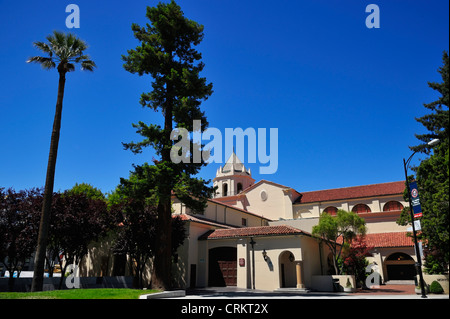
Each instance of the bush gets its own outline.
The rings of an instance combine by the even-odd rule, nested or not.
[[[442,294],[444,291],[442,287],[438,281],[433,281],[430,286],[430,293],[438,294]]]

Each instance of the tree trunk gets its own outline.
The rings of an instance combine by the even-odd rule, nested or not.
[[[45,262],[46,248],[48,239],[49,225],[51,207],[54,183],[55,170],[60,132],[63,101],[65,84],[65,71],[59,71],[59,78],[58,93],[54,120],[53,125],[46,177],[43,204],[41,215],[38,239],[34,264],[34,272],[31,291],[42,291],[43,287],[43,283]]]
[[[13,292],[14,290],[15,278],[13,276],[14,272],[10,272],[10,276],[8,280],[8,290],[9,292]]]
[[[156,249],[154,261],[152,277],[151,278],[152,282],[151,289],[163,290],[163,291],[171,289],[171,234],[172,231],[171,226],[171,204],[169,200],[169,203],[160,203],[158,206],[158,216],[156,232],[157,232],[156,241]]]
[[[171,179],[174,177],[168,176],[162,176],[163,180],[167,182],[161,190],[159,197],[159,203],[157,209],[158,214],[157,223],[156,249],[151,280],[151,285],[152,289],[163,290],[171,290],[171,248],[172,228],[171,217],[172,213],[171,206]],[[164,114],[165,118],[164,131],[164,147],[162,151],[162,163],[168,163],[171,161],[170,157],[171,145],[170,135],[173,128],[172,122],[173,112],[173,106],[172,87],[170,83],[167,83],[167,96],[165,110]],[[164,174],[168,174],[165,169]]]

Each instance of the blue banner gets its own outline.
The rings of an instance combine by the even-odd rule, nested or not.
[[[410,183],[410,192],[411,199],[414,215],[415,218],[420,217],[422,216],[422,212],[420,202],[417,183],[415,180],[414,182]]]

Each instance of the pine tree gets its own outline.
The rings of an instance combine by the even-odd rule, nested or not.
[[[441,140],[441,146],[446,140],[448,143],[449,133],[449,65],[449,58],[448,53],[444,50],[443,57],[443,66],[438,69],[438,71],[441,75],[443,82],[428,82],[428,86],[442,95],[435,101],[434,101],[423,106],[432,112],[422,117],[415,119],[420,123],[430,132],[423,134],[418,134],[414,135],[421,141],[425,143],[417,146],[410,147],[411,150],[416,151],[420,151],[429,154],[432,147],[425,145],[430,141],[437,138]]]
[[[423,213],[421,220],[422,231],[420,238],[425,242],[425,267],[429,273],[442,273],[448,271],[449,255],[450,251],[449,242],[449,59],[448,52],[443,52],[443,66],[438,70],[442,77],[442,83],[428,82],[429,87],[440,93],[440,97],[435,101],[423,105],[432,112],[424,116],[416,119],[420,123],[430,132],[415,136],[421,141],[426,142],[436,138],[440,139],[440,143],[433,148],[433,155],[430,147],[421,145],[411,147],[412,150],[431,154],[429,158],[422,161],[416,169],[421,205]]]
[[[148,197],[156,198],[158,218],[155,256],[152,275],[152,288],[164,290],[171,289],[171,197],[173,192],[189,208],[195,211],[204,210],[206,203],[206,198],[210,196],[212,189],[206,186],[207,182],[193,177],[205,164],[203,160],[197,163],[172,162],[170,155],[174,143],[171,139],[171,133],[174,128],[183,128],[193,132],[193,120],[201,120],[201,130],[206,129],[208,123],[199,105],[212,94],[212,83],[207,84],[205,78],[199,76],[205,65],[201,61],[201,54],[194,48],[204,39],[203,26],[186,18],[178,5],[173,1],[167,4],[160,3],[155,7],[147,7],[146,17],[151,21],[145,28],[133,23],[132,28],[135,37],[141,43],[133,50],[128,50],[128,55],[123,57],[125,70],[140,76],[151,75],[153,91],[141,95],[140,104],[155,111],[161,111],[164,117],[164,125],[139,123],[133,125],[144,139],[140,142],[124,143],[124,148],[139,154],[144,147],[152,146],[160,158],[153,161],[155,165],[136,166],[136,174],[148,178],[154,185]],[[202,147],[191,143],[191,158],[194,148]]]

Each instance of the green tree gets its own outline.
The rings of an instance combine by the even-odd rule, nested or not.
[[[87,48],[86,43],[75,36],[75,35],[54,31],[52,35],[47,36],[48,43],[40,42],[34,42],[34,46],[49,56],[35,56],[28,59],[28,63],[32,62],[41,64],[44,69],[48,70],[56,67],[59,74],[59,80],[56,107],[53,125],[44,192],[44,197],[40,223],[38,241],[36,250],[34,276],[31,291],[41,291],[43,287],[43,280],[46,248],[48,237],[50,212],[51,208],[54,182],[55,171],[58,148],[61,124],[61,119],[66,76],[66,72],[71,72],[75,70],[75,63],[81,63],[81,70],[93,71],[95,64],[84,52]]]
[[[336,216],[332,216],[327,213],[322,213],[319,219],[318,225],[314,226],[311,234],[317,238],[328,246],[333,256],[333,263],[336,275],[339,275],[342,270],[339,266],[339,260],[341,259],[343,251],[347,250],[354,239],[358,236],[364,236],[366,232],[365,220],[353,212],[348,212],[344,210],[338,210]]]
[[[129,267],[132,271],[134,275],[134,283],[135,287],[143,288],[143,276],[145,268],[154,256],[157,249],[156,244],[157,211],[156,208],[157,199],[155,190],[156,186],[155,179],[153,174],[147,174],[149,165],[144,163],[144,165],[136,167],[136,171],[131,173],[128,179],[121,178],[120,183],[108,199],[111,205],[119,207],[122,215],[118,235],[115,241],[114,250],[115,254],[121,256],[128,255]],[[171,218],[172,235],[171,238],[172,247],[171,256],[175,255],[178,248],[183,242],[186,237],[184,222],[179,218]]]
[[[152,276],[152,288],[162,290],[171,289],[171,252],[172,248],[171,235],[171,201],[172,191],[188,207],[198,212],[205,208],[206,198],[211,195],[212,189],[206,186],[207,182],[193,177],[205,163],[203,158],[199,161],[192,161],[193,151],[201,145],[190,144],[191,149],[189,163],[172,163],[170,154],[175,141],[170,139],[173,128],[182,128],[193,132],[194,125],[193,120],[201,120],[201,131],[208,126],[204,113],[200,108],[200,104],[212,94],[212,83],[207,84],[205,78],[199,76],[205,65],[201,61],[201,54],[194,48],[204,39],[203,26],[186,18],[178,5],[172,0],[169,4],[160,3],[155,7],[147,7],[146,17],[151,21],[145,28],[133,23],[132,28],[135,37],[141,44],[133,50],[128,50],[128,55],[122,57],[125,70],[138,75],[150,75],[153,79],[151,92],[141,94],[140,104],[155,111],[161,111],[164,117],[164,125],[139,123],[133,125],[144,138],[141,142],[124,143],[125,148],[137,153],[141,152],[143,147],[152,146],[160,158],[154,161],[154,165],[146,165],[141,168],[134,167],[154,180],[154,191],[158,215],[156,231],[156,248]]]
[[[67,191],[61,194],[57,193],[53,195],[52,211],[50,222],[49,241],[47,247],[47,254],[49,267],[53,266],[52,262],[56,260],[60,265],[62,274],[64,274],[69,264],[79,265],[80,261],[87,255],[89,245],[102,239],[115,229],[115,225],[116,219],[104,200],[91,198],[84,193],[69,193]],[[60,282],[60,289],[62,285],[63,275]],[[64,256],[64,261],[59,257]]]
[[[417,168],[413,168],[416,172],[423,215],[421,222],[422,233],[417,237],[425,242],[425,269],[431,273],[442,273],[448,271],[450,249],[449,242],[449,85],[449,59],[448,52],[443,52],[443,65],[438,70],[442,78],[442,82],[429,82],[428,86],[440,94],[437,100],[424,105],[431,113],[416,119],[420,123],[427,129],[428,133],[415,135],[419,140],[426,143],[435,138],[440,139],[440,143],[432,148],[426,144],[410,147],[414,151],[419,151],[431,156],[421,161]]]
[[[411,150],[418,151],[428,154],[430,154],[432,147],[426,144],[431,140],[437,138],[441,140],[441,147],[447,143],[446,148],[448,151],[449,127],[449,60],[448,52],[444,51],[442,59],[443,63],[443,66],[439,67],[438,71],[442,77],[442,82],[428,82],[428,86],[439,93],[440,95],[437,100],[430,103],[424,104],[424,107],[430,111],[430,113],[415,119],[420,123],[428,130],[428,133],[414,135],[423,143],[419,145],[410,147]],[[434,152],[436,156],[436,148]]]
[[[82,183],[80,184],[76,183],[73,187],[65,192],[65,193],[70,195],[83,194],[87,196],[88,198],[97,200],[101,200],[106,201],[106,198],[104,194],[103,194],[101,190],[87,183]]]

